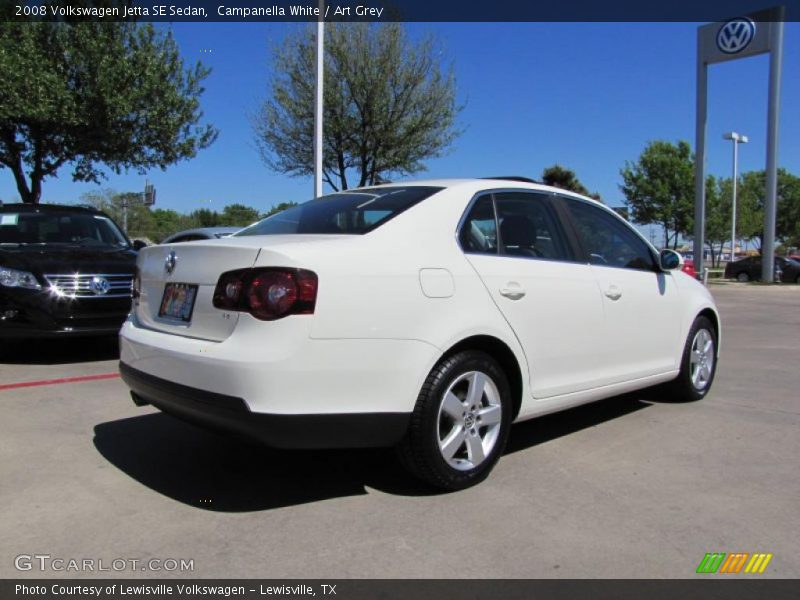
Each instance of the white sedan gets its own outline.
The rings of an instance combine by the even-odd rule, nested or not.
[[[676,400],[697,400],[707,394],[713,382],[719,347],[720,320],[711,295],[702,285],[681,271],[682,257],[668,249],[659,253],[619,215],[596,201],[555,188],[510,178],[425,181],[349,190],[319,198],[264,219],[229,238],[144,248],[139,254],[133,311],[121,332],[121,373],[138,405],[148,404],[197,424],[236,433],[282,448],[314,448],[396,446],[402,462],[416,475],[438,487],[453,491],[483,481],[503,453],[511,423],[654,385],[666,384]]]

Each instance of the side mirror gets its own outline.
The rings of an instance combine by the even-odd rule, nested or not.
[[[144,241],[137,239],[133,241],[132,246],[134,250],[138,251],[146,247],[147,245]]]
[[[662,249],[659,255],[659,263],[662,270],[667,271],[677,270],[682,268],[684,264],[684,260],[681,254],[673,250],[667,249]]]

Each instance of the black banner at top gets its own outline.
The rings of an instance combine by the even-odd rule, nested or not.
[[[392,21],[415,22],[701,22],[718,21],[775,6],[776,0],[535,0],[328,0],[323,3],[313,0],[57,0],[1,0],[0,20],[9,21],[43,20],[47,21],[76,20],[176,22],[312,22],[321,17],[330,22],[388,22]],[[786,3],[785,21],[800,21],[800,1],[792,0]]]

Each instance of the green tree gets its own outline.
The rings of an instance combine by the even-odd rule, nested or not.
[[[200,225],[189,215],[183,215],[174,210],[159,208],[151,211],[154,224],[152,229],[148,237],[158,243],[168,236],[179,231],[196,227]]]
[[[737,197],[737,229],[742,237],[758,239],[759,248],[763,246],[764,226],[764,208],[766,192],[765,170],[742,173],[739,193]],[[800,178],[781,168],[778,172],[776,226],[776,239],[792,246],[800,244]],[[744,208],[745,219],[739,219],[740,206]]]
[[[323,178],[334,190],[347,189],[353,181],[359,186],[371,185],[391,177],[416,173],[425,170],[425,160],[443,155],[460,132],[455,123],[461,107],[456,104],[453,67],[443,69],[440,65],[440,53],[431,37],[415,42],[408,39],[401,23],[374,25],[363,23],[327,23],[325,45]],[[262,157],[269,168],[293,176],[307,176],[313,173],[313,148],[315,81],[315,34],[307,29],[288,36],[274,51],[273,72],[268,99],[253,119],[256,141]]]
[[[298,203],[294,202],[282,202],[276,205],[275,205],[266,212],[262,217],[263,218],[283,211],[298,205]]]
[[[677,145],[661,140],[649,143],[635,163],[627,162],[621,172],[623,183],[620,187],[626,198],[626,204],[630,209],[634,221],[644,224],[657,223],[662,227],[664,235],[664,246],[676,248],[681,234],[688,235],[693,225],[694,181],[694,159],[688,142],[680,141]]]
[[[133,192],[119,193],[111,189],[106,189],[83,194],[80,199],[81,203],[90,205],[110,215],[122,228],[124,220],[124,203],[128,205],[127,226],[127,233],[130,238],[150,237],[150,233],[154,227],[154,221],[149,208],[141,203],[141,194]]]
[[[220,216],[219,224],[225,226],[234,226],[243,227],[252,224],[261,217],[257,209],[241,204],[234,204],[225,206]]]
[[[206,208],[198,209],[190,213],[190,217],[196,222],[198,227],[214,227],[222,225],[220,214],[213,210]]]
[[[202,125],[199,98],[203,90],[202,83],[210,71],[198,63],[186,69],[171,33],[148,24],[77,21],[50,22],[21,22],[3,18],[11,7],[4,2],[0,16],[0,168],[9,168],[23,202],[36,203],[41,200],[43,180],[56,175],[61,166],[72,165],[72,180],[98,182],[105,176],[99,165],[104,165],[115,174],[133,168],[141,172],[155,167],[163,169],[178,161],[190,158],[213,142],[218,132],[209,125]],[[109,4],[85,0],[76,4]]]
[[[574,171],[556,164],[552,166],[545,168],[542,173],[542,182],[551,186],[575,192],[586,196],[590,195],[588,190],[580,181],[577,177]]]

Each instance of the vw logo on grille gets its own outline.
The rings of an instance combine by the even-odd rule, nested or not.
[[[723,53],[730,54],[735,54],[740,52],[746,48],[751,42],[755,35],[756,29],[756,23],[750,19],[744,17],[740,17],[728,21],[722,25],[717,34],[716,41],[718,47]]]
[[[110,289],[110,284],[108,280],[102,277],[95,276],[92,279],[89,286],[92,293],[96,295],[103,295],[107,294]]]
[[[175,251],[170,251],[165,260],[164,267],[165,271],[169,274],[173,272],[176,266],[177,260],[177,256]]]

